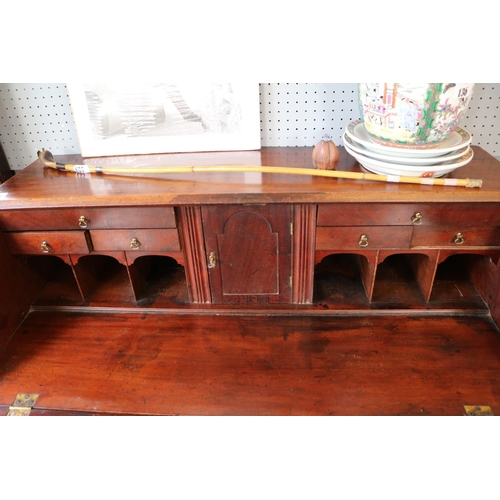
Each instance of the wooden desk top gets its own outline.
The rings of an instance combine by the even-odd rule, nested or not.
[[[474,158],[469,164],[454,171],[447,177],[483,179],[483,187],[477,188],[400,184],[372,181],[327,178],[298,175],[246,173],[204,173],[145,175],[76,174],[46,168],[38,159],[0,186],[0,210],[59,207],[165,205],[295,203],[314,203],[447,202],[500,202],[500,162],[481,148],[474,146]],[[103,158],[84,160],[77,156],[57,156],[56,160],[63,163],[105,165],[249,165],[283,166],[312,168],[312,147],[266,148],[251,152],[195,153]],[[340,147],[340,160],[337,170],[348,171],[362,171],[356,160]]]

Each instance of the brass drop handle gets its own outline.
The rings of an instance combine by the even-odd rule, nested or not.
[[[208,268],[211,269],[215,268],[217,265],[217,258],[216,253],[212,251],[213,252],[210,252],[208,259]]]
[[[368,246],[369,245],[368,238],[365,234],[362,234],[358,243],[359,246],[363,248]]]
[[[85,229],[88,227],[89,220],[83,215],[79,218],[78,224],[80,228]]]
[[[47,241],[43,240],[41,244],[41,251],[44,253],[49,253],[50,251],[50,246]]]
[[[454,240],[453,240],[455,244],[460,245],[461,245],[465,242],[464,235],[460,232],[456,234]]]
[[[412,216],[411,220],[414,225],[421,225],[423,221],[423,215],[419,212],[417,212]]]
[[[132,238],[130,244],[130,248],[134,250],[138,250],[139,249],[141,245],[140,241],[136,238]]]

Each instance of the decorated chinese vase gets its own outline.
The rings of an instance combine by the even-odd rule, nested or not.
[[[474,87],[474,83],[359,83],[359,97],[360,113],[367,131],[376,143],[382,144],[393,147],[424,149],[435,147],[448,138],[456,129],[462,116],[468,108]]]

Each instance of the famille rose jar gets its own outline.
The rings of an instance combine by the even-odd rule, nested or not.
[[[376,143],[393,147],[417,149],[432,149],[448,138],[456,129],[463,114],[468,108],[474,87],[474,83],[359,83],[359,101],[360,111],[366,130]]]

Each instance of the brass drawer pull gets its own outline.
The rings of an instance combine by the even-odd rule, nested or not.
[[[423,215],[419,212],[417,212],[412,216],[411,220],[414,225],[421,225],[423,221]]]
[[[460,233],[457,233],[453,241],[454,241],[454,243],[458,245],[462,245],[465,241],[463,234],[459,232]]]
[[[41,251],[44,253],[49,253],[50,251],[50,246],[47,241],[42,241],[41,246]]]
[[[358,243],[359,246],[363,248],[368,246],[369,242],[368,241],[368,237],[364,234],[362,234]]]
[[[85,229],[88,227],[89,220],[84,216],[82,214],[79,219],[78,224],[80,228]]]
[[[130,248],[134,250],[138,250],[139,249],[141,245],[140,241],[136,238],[132,238],[131,242],[130,243]]]
[[[212,269],[216,267],[217,265],[217,257],[215,253],[214,251],[210,252],[208,260],[209,261],[208,266],[209,269]]]

